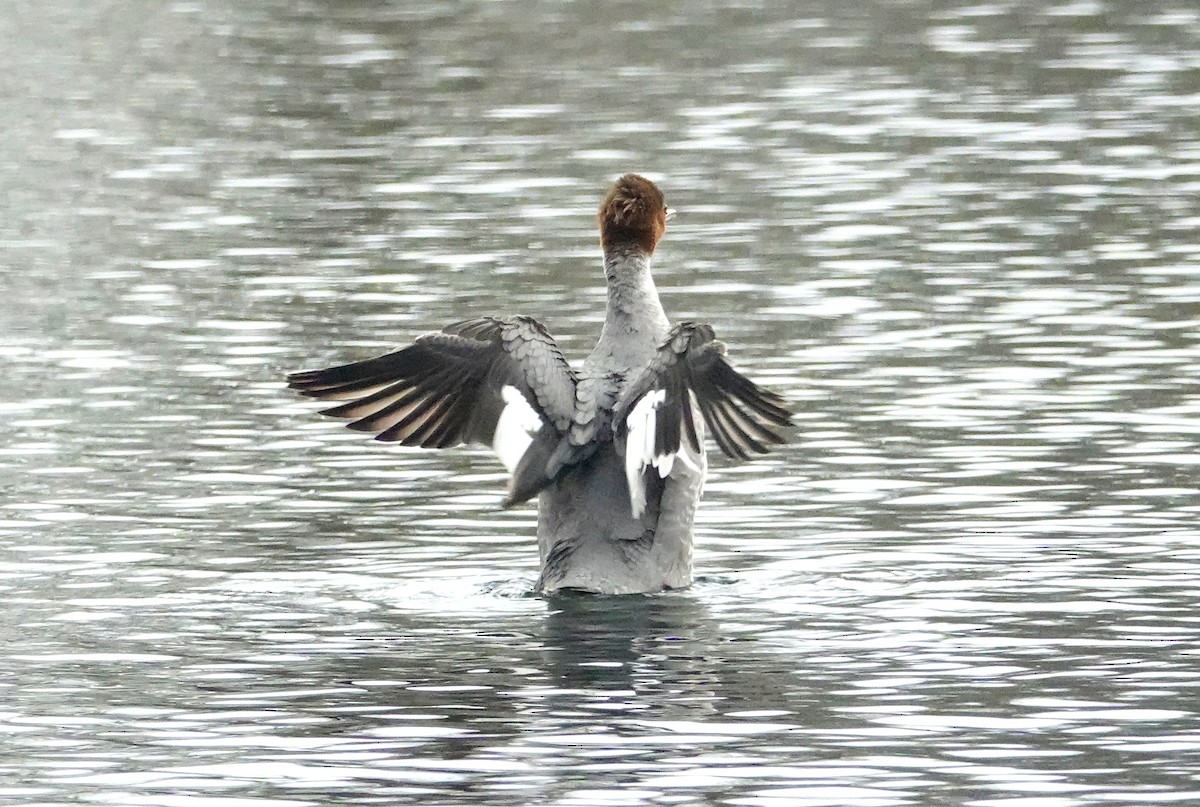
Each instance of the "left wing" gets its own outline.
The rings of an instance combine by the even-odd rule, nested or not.
[[[476,442],[490,445],[512,475],[506,507],[525,500],[549,483],[544,478],[545,460],[571,425],[575,399],[576,378],[552,337],[539,322],[529,317],[489,318],[463,321],[418,338],[412,345],[380,357],[332,368],[291,373],[287,385],[307,397],[344,402],[321,413],[351,420],[349,428],[376,433],[375,439],[428,448],[442,448],[462,442]]]

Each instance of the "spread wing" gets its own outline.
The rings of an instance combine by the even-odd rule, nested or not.
[[[636,515],[639,509],[636,492],[644,488],[643,476],[648,468],[656,468],[660,477],[668,476],[676,459],[691,464],[700,453],[702,431],[694,420],[697,409],[721,450],[730,457],[746,460],[754,453],[766,453],[771,445],[785,443],[784,430],[791,425],[790,415],[781,396],[760,387],[734,370],[725,357],[725,348],[708,325],[688,322],[677,325],[645,369],[622,393],[614,411],[617,441],[624,444],[626,469]]]
[[[311,398],[345,402],[320,413],[351,420],[348,428],[374,433],[377,440],[438,449],[469,441],[490,445],[514,478],[507,506],[529,497],[513,499],[523,467],[537,467],[571,425],[577,379],[551,336],[542,325],[530,317],[489,318],[462,321],[417,339],[412,345],[377,358],[331,368],[289,373],[288,386]]]

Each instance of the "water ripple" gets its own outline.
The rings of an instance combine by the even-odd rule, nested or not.
[[[1193,141],[1200,14],[1117,2],[1072,2],[1040,7],[753,9],[712,3],[627,10],[618,23],[588,7],[510,4],[464,10],[447,3],[216,8],[181,2],[150,16],[131,4],[48,6],[4,39],[15,108],[0,148],[5,293],[0,343],[9,394],[0,401],[0,587],[5,597],[0,801],[129,805],[492,804],[956,804],[1052,807],[1194,801],[1200,718],[1188,699],[1195,677],[1199,423],[1195,199],[1200,153]],[[603,311],[593,220],[598,187],[626,169],[653,174],[680,212],[656,258],[656,278],[674,317],[711,319],[738,366],[789,396],[798,412],[791,446],[746,466],[715,459],[698,525],[695,587],[655,597],[537,599],[533,510],[500,511],[504,473],[481,449],[436,453],[379,445],[322,420],[283,388],[285,371],[369,356],[462,317],[516,311],[544,318],[573,357],[589,348]]]

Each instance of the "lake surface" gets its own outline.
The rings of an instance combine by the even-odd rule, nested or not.
[[[0,403],[0,804],[192,807],[307,807],[311,805],[954,805],[1054,807],[1200,802],[1200,20],[1194,2],[797,3],[317,2],[87,2],[15,3],[0,19],[0,357],[5,377]],[[716,457],[698,524],[696,586],[657,597],[535,599],[534,510],[499,511],[505,475],[485,450],[427,452],[380,445],[321,418],[282,387],[285,371],[365,358],[464,317],[520,311],[545,320],[570,354],[581,358],[598,331],[603,298],[593,211],[612,177],[633,169],[658,180],[679,213],[656,257],[656,276],[672,316],[710,320],[741,370],[792,399],[799,426],[783,451],[740,467]]]

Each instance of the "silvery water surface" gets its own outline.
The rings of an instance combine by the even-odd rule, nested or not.
[[[303,805],[1110,805],[1200,802],[1200,347],[1200,128],[1200,13],[1193,2],[511,3],[111,2],[14,3],[1,17],[0,198],[0,414],[0,803],[292,807]],[[525,596],[536,575],[533,510],[497,511],[504,476],[484,450],[433,453],[382,446],[321,419],[281,387],[284,371],[367,357],[460,317],[518,311],[542,317],[577,358],[596,335],[603,300],[592,215],[607,182],[628,169],[657,178],[680,213],[658,254],[657,277],[672,315],[712,321],[740,368],[791,397],[798,414],[793,444],[741,468],[716,459],[698,531],[696,586],[659,597],[541,599]]]

